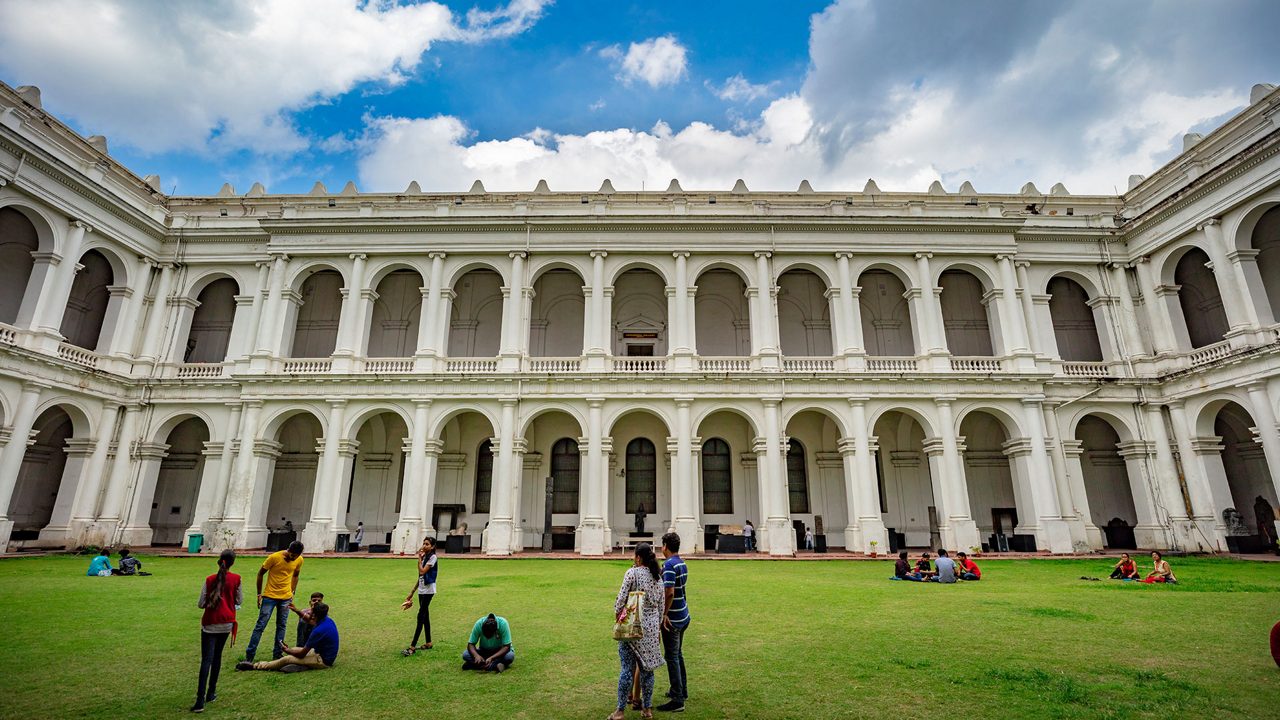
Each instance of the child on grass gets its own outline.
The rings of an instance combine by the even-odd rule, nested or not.
[[[425,537],[417,555],[417,570],[418,576],[414,587],[401,606],[402,610],[407,610],[412,607],[414,594],[418,596],[419,608],[412,642],[401,654],[406,657],[412,655],[418,650],[432,649],[431,630],[429,612],[429,607],[436,591],[436,580],[438,569],[435,541],[432,537]],[[423,635],[424,645],[417,645],[420,634]]]
[[[312,613],[315,606],[322,602],[324,597],[323,593],[319,592],[313,592],[310,597],[309,605],[306,609],[300,610],[292,604],[289,605],[289,610],[299,616],[297,628],[296,632],[297,636],[297,646],[305,646],[308,638],[314,626],[311,622]]]

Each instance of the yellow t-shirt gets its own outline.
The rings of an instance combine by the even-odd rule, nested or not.
[[[300,567],[304,558],[300,556],[291,562],[285,557],[285,551],[279,551],[268,556],[261,567],[267,571],[267,581],[263,593],[264,597],[279,600],[291,598],[293,594],[292,579],[294,574]]]

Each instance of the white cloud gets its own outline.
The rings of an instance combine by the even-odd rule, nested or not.
[[[338,97],[362,83],[401,84],[411,75],[432,43],[443,41],[475,42],[517,34],[538,19],[547,1],[517,0],[494,11],[472,11],[461,25],[446,6],[438,2],[404,5],[386,1],[320,0],[236,0],[215,5],[187,3],[140,3],[121,0],[45,0],[39,3],[0,2],[0,68],[12,83],[41,85],[47,107],[78,120],[89,130],[149,152],[247,149],[264,154],[289,153],[307,144],[290,113]]]
[[[621,63],[618,77],[626,83],[641,81],[654,88],[674,84],[684,78],[687,72],[687,50],[673,35],[666,35],[630,44],[624,56],[616,44],[600,51],[601,56],[612,59],[620,59]]]
[[[716,97],[728,102],[748,102],[767,97],[771,94],[771,88],[775,83],[763,84],[752,84],[740,73],[725,80],[722,85],[717,86],[707,81],[706,86]]]

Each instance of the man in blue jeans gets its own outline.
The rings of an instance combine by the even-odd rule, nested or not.
[[[291,601],[298,584],[302,562],[303,544],[294,540],[286,550],[269,555],[260,569],[257,578],[257,596],[259,615],[246,650],[246,661],[252,663],[259,642],[273,611],[276,613],[276,634],[273,646],[273,659],[279,659],[282,655],[282,646],[285,636]],[[262,587],[265,575],[267,580],[266,588]]]
[[[668,670],[670,689],[668,693],[669,701],[655,708],[661,712],[683,712],[688,695],[687,677],[682,650],[684,634],[690,622],[690,616],[685,595],[688,568],[678,554],[681,541],[679,535],[671,531],[662,536],[664,561],[662,574],[665,593],[665,610],[661,633],[664,655]]]

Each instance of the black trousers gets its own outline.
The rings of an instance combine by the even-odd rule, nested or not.
[[[231,633],[210,633],[201,631],[201,661],[197,693],[197,702],[202,703],[207,696],[215,694],[222,658],[223,650]]]
[[[435,594],[418,594],[419,607],[415,631],[411,645],[417,646],[420,633],[425,633],[423,643],[432,643],[429,607]]]

